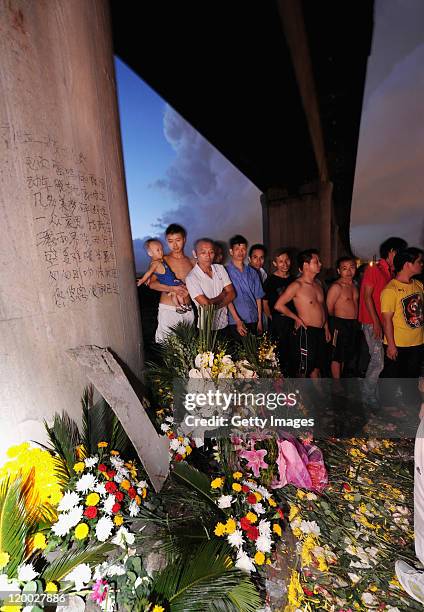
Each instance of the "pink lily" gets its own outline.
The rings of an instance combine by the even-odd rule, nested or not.
[[[264,460],[265,455],[268,453],[266,449],[255,450],[253,447],[250,451],[246,450],[242,451],[239,456],[247,460],[248,461],[247,468],[252,470],[254,476],[259,478],[259,470],[261,467],[265,469],[269,467],[267,463]]]

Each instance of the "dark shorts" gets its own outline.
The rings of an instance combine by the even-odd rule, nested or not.
[[[348,363],[356,354],[358,347],[360,327],[358,321],[355,319],[346,319],[338,317],[333,317],[330,321],[330,328],[332,335],[332,352],[331,359],[336,362],[343,363]]]
[[[319,369],[322,376],[326,372],[327,368],[328,354],[324,328],[310,327],[305,328],[301,327],[292,335],[292,349],[291,353],[292,357],[292,375],[297,376],[309,376],[314,369]]]

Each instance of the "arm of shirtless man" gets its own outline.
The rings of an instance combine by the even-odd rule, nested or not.
[[[295,321],[295,327],[296,331],[301,326],[306,329],[306,326],[304,322],[297,314],[292,312],[287,306],[288,303],[293,300],[296,296],[297,292],[301,286],[300,281],[293,281],[279,297],[274,307],[275,310],[292,319]]]

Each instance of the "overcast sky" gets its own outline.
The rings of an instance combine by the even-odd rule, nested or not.
[[[403,236],[412,244],[418,245],[423,242],[424,146],[424,0],[376,0],[373,46],[369,61],[360,134],[352,209],[351,240],[354,251],[363,258],[377,253],[379,243],[391,234]],[[196,237],[207,234],[213,238],[227,240],[235,232],[245,234],[250,242],[262,240],[260,191],[172,109],[135,74],[120,61],[116,60],[118,89],[131,222],[138,270],[144,268],[147,260],[141,245],[147,237],[160,235],[169,223],[177,221],[187,227],[189,248]]]

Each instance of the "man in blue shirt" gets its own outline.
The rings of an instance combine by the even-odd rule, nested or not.
[[[231,262],[226,266],[228,274],[235,290],[236,296],[232,303],[228,303],[228,327],[231,334],[236,337],[244,336],[249,332],[261,334],[263,330],[262,323],[262,299],[264,295],[259,275],[255,269],[248,265],[244,265],[247,254],[247,241],[242,235],[235,235],[230,240],[230,250]]]

